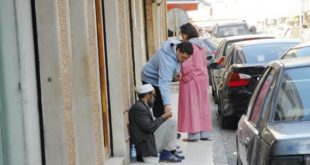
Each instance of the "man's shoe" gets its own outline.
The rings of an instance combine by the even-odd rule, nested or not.
[[[172,155],[179,159],[184,160],[185,158],[185,156],[177,155],[179,154],[175,153]]]
[[[181,162],[182,160],[182,159],[175,157],[170,151],[164,150],[160,153],[160,161],[171,162]]]
[[[178,154],[180,154],[184,152],[181,150],[178,150],[174,151]]]

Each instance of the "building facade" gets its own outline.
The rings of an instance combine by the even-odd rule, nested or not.
[[[129,164],[128,108],[136,101],[135,86],[141,85],[140,72],[143,65],[167,37],[166,12],[166,2],[162,0],[146,0],[142,1],[132,0],[50,0],[46,1],[32,0],[12,0],[8,1],[0,1],[0,124],[0,164],[19,165],[38,165],[45,164],[49,165],[102,164]]]

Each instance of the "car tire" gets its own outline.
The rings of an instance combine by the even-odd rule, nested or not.
[[[232,121],[233,121],[232,117],[224,116],[223,116],[221,112],[219,115],[219,120],[221,128],[226,129],[230,129],[234,127],[232,127],[233,123]]]
[[[240,165],[242,165],[242,163],[239,157],[239,155],[237,155],[237,163],[235,164]]]
[[[218,110],[218,116],[217,114],[218,118],[219,126],[223,129],[228,129],[233,128],[234,123],[233,122],[233,117],[229,116],[224,116],[222,112],[220,111],[222,111],[221,106],[221,100],[219,97]]]
[[[219,104],[219,101],[217,91],[215,91],[214,94],[213,98],[215,103],[215,104]]]

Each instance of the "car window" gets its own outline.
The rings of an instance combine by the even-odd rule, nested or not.
[[[224,59],[223,65],[228,71],[229,66],[232,64],[232,60],[233,56],[232,57],[233,51],[235,49],[231,48],[228,53],[226,57]]]
[[[246,62],[245,59],[244,55],[242,51],[238,49],[236,52],[235,63],[238,64],[242,64]]]
[[[248,27],[243,24],[239,24],[241,25],[235,25],[223,26],[219,26],[217,31],[216,34],[217,37],[223,37],[239,35],[248,34],[250,33]]]
[[[215,56],[215,60],[216,62],[219,58],[221,52],[220,48],[221,49],[224,42],[225,41],[221,41],[218,47],[218,50]]]
[[[302,68],[287,69],[282,77],[281,85],[277,96],[275,109],[274,114],[274,121],[284,121],[305,120],[310,121],[310,100],[309,102],[310,94],[310,67],[304,67]]]
[[[273,90],[274,84],[274,80],[276,75],[276,71],[274,69],[270,68],[269,67],[266,71],[266,72],[260,81],[264,82],[259,88],[260,91],[257,96],[254,102],[251,113],[249,119],[254,125],[258,126],[260,122],[260,121],[264,120],[264,117],[266,112],[268,108],[267,107],[269,104],[271,100],[271,91]]]
[[[275,60],[281,57],[285,51],[286,51],[291,47],[295,45],[296,44],[290,43],[286,43],[284,44],[280,44],[256,45],[244,47],[243,52],[244,56],[245,54],[246,63],[267,63],[273,60]]]
[[[224,54],[224,56],[227,55],[230,48],[233,43],[234,42],[227,42],[225,47],[224,50],[223,56]]]
[[[282,58],[284,59],[289,58],[294,58],[299,57],[310,56],[310,47],[302,47],[304,48],[293,49],[289,50]]]

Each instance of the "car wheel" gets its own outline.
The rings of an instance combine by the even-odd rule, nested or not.
[[[233,128],[232,125],[233,127],[233,117],[229,116],[224,116],[222,112],[220,111],[222,111],[221,104],[221,100],[219,97],[218,110],[218,120],[220,127],[224,129]]]
[[[219,100],[218,102],[218,95],[216,90],[215,89],[214,90],[212,86],[212,93],[213,99],[215,104],[218,104]]]
[[[239,157],[239,155],[237,155],[237,165],[242,165],[242,163]]]
[[[219,119],[220,125],[223,129],[227,129],[232,128],[233,123],[232,122],[232,117],[223,116],[223,115],[221,112],[219,115]]]
[[[212,88],[212,96],[215,96],[215,91],[213,83],[211,86]]]

